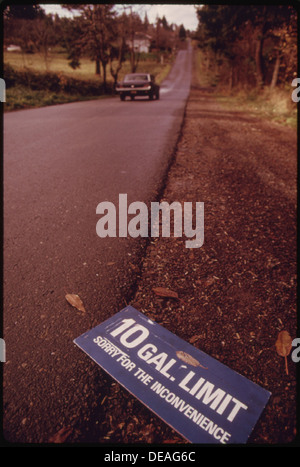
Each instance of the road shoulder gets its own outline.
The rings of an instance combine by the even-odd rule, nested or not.
[[[287,443],[294,440],[296,419],[296,364],[289,358],[289,374],[285,374],[284,359],[277,354],[275,344],[279,332],[284,329],[290,333],[292,340],[296,337],[296,132],[291,129],[250,116],[238,110],[220,108],[209,89],[202,89],[193,85],[188,102],[182,134],[161,201],[205,202],[205,244],[199,249],[186,249],[184,238],[154,238],[149,244],[136,294],[131,304],[149,317],[190,343],[271,392],[272,397],[255,428],[249,441],[253,443]],[[161,441],[184,442],[178,435],[152,417],[146,421],[133,424],[132,433],[125,434],[125,439],[129,442],[136,440],[134,433],[139,433],[138,439],[147,442]],[[178,293],[180,301],[156,296],[154,287],[166,287]]]

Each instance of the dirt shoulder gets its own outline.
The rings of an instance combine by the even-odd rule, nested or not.
[[[159,238],[151,240],[144,260],[136,294],[130,304],[175,334],[271,392],[270,400],[248,441],[256,444],[289,443],[294,439],[296,432],[296,364],[288,357],[288,376],[285,371],[284,359],[277,354],[275,344],[279,331],[287,330],[293,339],[297,337],[296,300],[296,134],[294,130],[247,115],[242,109],[226,110],[218,104],[210,90],[201,88],[194,81],[187,105],[184,124],[175,159],[169,173],[162,199],[168,202],[201,201],[205,203],[205,239],[202,248],[191,249],[185,248],[185,238]],[[113,411],[106,411],[106,442],[137,443],[186,443],[181,437],[114,382],[108,403],[112,405]],[[157,297],[153,291],[154,287],[166,287],[178,293],[181,301]]]

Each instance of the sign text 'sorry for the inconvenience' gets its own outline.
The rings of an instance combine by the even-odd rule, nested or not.
[[[124,387],[191,443],[245,443],[267,402],[270,396],[269,392],[175,335],[132,307],[128,306],[104,322],[74,340],[77,345]]]

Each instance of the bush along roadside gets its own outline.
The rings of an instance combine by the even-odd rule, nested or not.
[[[27,69],[21,70],[17,70],[9,65],[5,65],[4,76],[7,92],[7,96],[5,106],[5,111],[14,110],[22,108],[38,107],[43,106],[95,98],[102,96],[114,94],[113,85],[109,83],[104,86],[103,83],[90,80],[83,80],[72,78],[60,73],[46,72],[42,73]]]

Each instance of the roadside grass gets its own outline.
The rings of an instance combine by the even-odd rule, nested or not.
[[[203,57],[200,49],[196,49],[195,64],[198,83],[201,87],[215,87],[215,97],[222,106],[234,110],[242,110],[258,117],[268,119],[293,128],[297,128],[297,104],[292,101],[291,96],[293,89],[288,87],[282,88],[278,87],[272,90],[266,86],[263,90],[251,89],[246,89],[236,88],[230,89],[223,86],[222,83],[218,83],[218,78],[214,72],[206,69],[203,63]]]
[[[73,69],[68,65],[67,54],[63,53],[54,52],[50,55],[47,70],[45,62],[41,54],[27,54],[19,52],[8,52],[4,51],[4,63],[7,63],[17,69],[29,69],[43,73],[46,71],[63,74],[70,77],[78,79],[99,81],[103,77],[95,74],[95,63],[85,56],[80,59],[80,68]],[[157,61],[155,54],[141,54],[141,59],[138,65],[137,72],[146,72],[151,73],[156,76],[157,81],[161,82],[169,71],[172,63],[172,58],[171,58],[163,64]],[[119,74],[120,80],[126,74],[131,72],[129,60],[126,60],[123,64]],[[109,66],[107,66],[107,82],[113,82],[113,79],[109,71]],[[117,64],[113,63],[113,67]]]
[[[198,83],[200,87],[214,87],[217,85],[217,81],[215,73],[204,65],[204,62],[203,55],[200,49],[199,49],[196,44],[194,50],[195,55],[194,56],[195,72]]]
[[[259,92],[242,90],[236,91],[234,95],[223,93],[217,94],[217,100],[224,106],[234,109],[242,110],[259,117],[268,119],[293,128],[297,128],[297,105],[291,100],[291,92],[283,89],[277,89],[271,90],[266,88]]]
[[[68,65],[67,54],[61,53],[52,53],[49,58],[48,63],[48,70],[46,67],[45,61],[41,54],[36,53],[32,54],[27,54],[19,52],[4,52],[4,64],[7,63],[16,69],[27,69],[43,73],[50,71],[56,73],[61,73],[74,78],[87,80],[99,80],[99,76],[95,75],[95,65],[92,61],[85,57],[81,60],[81,64],[80,68],[74,70]]]
[[[46,106],[71,102],[111,97],[111,93],[108,95],[96,95],[92,91],[81,96],[80,92],[69,93],[62,90],[58,92],[49,91],[45,82],[45,89],[41,90],[34,89],[24,83],[19,83],[7,88],[6,93],[6,101],[4,107],[4,111],[11,111],[20,109]],[[67,54],[55,52],[50,57],[48,71],[57,74],[61,80],[63,76],[80,80],[86,88],[89,82],[100,86],[103,82],[102,77],[95,74],[95,63],[88,58],[82,58],[80,68],[75,70],[68,65]],[[6,63],[11,66],[17,71],[26,71],[37,72],[42,75],[46,73],[46,66],[43,57],[39,54],[25,54],[17,52],[4,52],[4,68]],[[152,73],[156,78],[158,85],[162,82],[170,71],[173,59],[171,58],[163,64],[159,63],[154,54],[144,54],[138,66],[138,71]],[[119,79],[131,71],[129,61],[125,61],[119,74]],[[107,82],[111,87],[113,83],[113,79],[107,66]]]
[[[87,100],[107,98],[109,96],[82,96],[78,94],[68,94],[63,92],[55,93],[48,90],[33,90],[26,86],[19,85],[6,89],[6,100],[4,110],[7,112],[20,109],[24,109],[35,108],[66,103]]]

